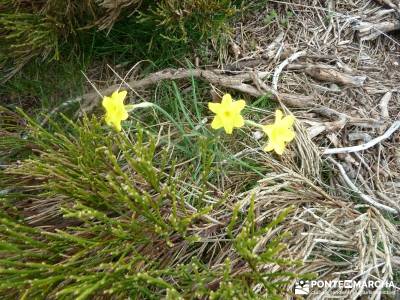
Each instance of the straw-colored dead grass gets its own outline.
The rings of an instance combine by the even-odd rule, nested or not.
[[[298,268],[295,272],[316,272],[318,280],[351,280],[363,282],[370,280],[381,280],[389,282],[393,279],[394,271],[400,267],[400,263],[398,250],[400,245],[399,231],[381,212],[374,208],[362,205],[356,205],[343,198],[328,195],[321,189],[302,176],[284,167],[277,161],[272,162],[266,154],[264,158],[276,166],[276,173],[271,173],[264,179],[260,180],[258,186],[238,196],[240,202],[243,209],[249,202],[251,197],[255,197],[255,206],[259,223],[269,219],[291,206],[295,208],[293,212],[274,232],[289,231],[292,235],[287,240],[288,247],[286,256],[304,261],[304,265]],[[339,292],[345,299],[355,299],[359,296],[366,293],[369,289],[341,289],[334,288],[314,290],[317,299],[326,299]],[[377,289],[371,294],[369,299],[382,299],[381,289]],[[264,240],[269,240],[267,235]],[[256,154],[262,156],[262,152]]]

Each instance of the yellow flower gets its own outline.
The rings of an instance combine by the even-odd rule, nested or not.
[[[266,151],[270,151],[275,150],[276,154],[282,155],[285,149],[286,143],[291,141],[294,139],[295,135],[293,128],[294,121],[295,119],[293,115],[289,115],[284,117],[282,111],[276,109],[275,120],[275,124],[263,126],[263,130],[267,135],[269,139],[267,146],[263,149]]]
[[[246,104],[244,100],[233,101],[233,100],[230,94],[225,94],[222,99],[221,103],[215,103],[209,102],[208,105],[209,109],[217,115],[215,117],[210,126],[214,129],[224,128],[227,134],[231,134],[234,128],[241,128],[244,124],[244,120],[240,113],[242,111]]]
[[[103,99],[102,104],[106,111],[105,122],[110,126],[114,127],[116,131],[121,131],[121,121],[128,119],[128,113],[124,104],[124,100],[127,94],[127,91],[115,91],[110,97],[106,96]]]

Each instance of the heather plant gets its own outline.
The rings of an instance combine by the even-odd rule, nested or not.
[[[287,217],[288,210],[268,222],[257,222],[253,199],[246,210],[227,201],[227,196],[216,197],[208,180],[213,168],[207,167],[199,175],[203,180],[194,180],[191,175],[193,167],[190,162],[178,163],[179,158],[171,146],[165,147],[163,139],[137,123],[130,126],[128,131],[117,132],[95,117],[86,117],[77,123],[65,118],[63,127],[52,121],[51,130],[43,128],[24,114],[28,124],[22,127],[27,137],[23,139],[34,149],[30,157],[6,168],[1,174],[0,259],[0,293],[7,298],[90,299],[103,297],[145,299],[191,299],[195,298],[224,299],[274,299],[287,294],[285,288],[291,279],[298,276],[290,271],[298,262],[280,257],[285,248],[284,241],[288,233],[283,232],[271,234],[274,228]],[[276,265],[280,270],[272,273],[263,270],[266,265]],[[209,160],[208,148],[201,147],[202,160]]]
[[[35,1],[30,5],[23,1],[4,0],[0,7],[0,65],[4,69],[3,74],[6,79],[12,78],[24,65],[36,60],[44,61],[65,60],[77,57],[82,57],[86,59],[101,53],[101,59],[105,54],[111,58],[117,53],[116,48],[129,53],[132,61],[142,54],[148,52],[159,53],[161,48],[176,49],[177,45],[182,48],[182,53],[191,52],[193,46],[210,39],[219,39],[229,32],[229,21],[236,15],[240,4],[230,0],[218,1],[191,0],[179,1],[162,0],[156,1],[141,1],[135,0],[113,1],[106,0],[100,1],[89,0],[79,1],[72,0],[64,1],[57,0]],[[169,52],[169,57],[177,54]],[[105,53],[104,43],[108,44]],[[156,59],[158,55],[149,55]],[[160,57],[165,57],[165,51]]]
[[[235,1],[227,0],[218,1],[196,0],[161,0],[147,12],[142,13],[140,17],[141,22],[152,24],[156,30],[156,34],[160,34],[164,38],[171,41],[187,42],[192,43],[199,40],[220,36],[221,32],[229,32],[229,20],[237,13],[237,9],[234,5]]]

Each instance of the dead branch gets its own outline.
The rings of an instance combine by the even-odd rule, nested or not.
[[[328,122],[303,121],[311,125],[307,130],[310,137],[312,139],[324,132],[335,132],[340,130],[347,125],[347,126],[351,125],[360,127],[365,128],[374,128],[372,129],[380,128],[384,124],[370,119],[362,119],[350,117],[343,117],[336,121]],[[370,141],[373,138],[368,138],[369,135],[366,133],[350,133],[349,136],[349,140],[357,140],[362,139],[366,142]]]
[[[333,154],[344,153],[358,152],[359,151],[365,150],[374,146],[384,140],[390,137],[394,132],[400,128],[400,121],[395,121],[390,127],[384,134],[364,144],[356,146],[349,147],[337,148],[325,149],[323,153],[323,155]]]
[[[319,106],[321,107],[316,107],[311,110],[317,113],[328,118],[338,120],[331,123],[332,124],[337,124],[334,126],[329,126],[332,128],[341,128],[347,124],[357,126],[364,128],[376,128],[378,129],[385,125],[383,120],[377,120],[370,118],[361,118],[353,117],[330,108],[323,106]]]
[[[375,39],[381,35],[383,33],[385,33],[400,29],[400,21],[385,21],[387,22],[376,23],[366,22],[362,22],[356,23],[358,24],[354,26],[354,29],[358,31],[360,39],[363,40],[371,40]]]
[[[239,91],[257,97],[270,93],[273,100],[277,100],[278,98],[285,104],[292,107],[298,107],[313,106],[313,96],[296,95],[283,93],[278,94],[271,88],[261,90],[246,82],[251,82],[254,76],[250,72],[232,76],[223,74],[221,70],[183,69],[166,69],[149,75],[145,78],[138,80],[131,80],[126,83],[127,87],[133,90],[145,89],[164,80],[174,80],[185,79],[193,77],[198,79],[202,79],[212,84]],[[84,94],[81,98],[83,99],[82,104],[82,110],[86,112],[91,111],[99,102],[101,97],[95,92]],[[108,95],[119,88],[119,84],[115,84],[99,91],[103,95]],[[257,72],[257,77],[262,78],[269,74],[269,72]]]
[[[322,81],[344,85],[358,87],[363,86],[367,76],[361,75],[352,75],[347,72],[347,73],[339,71],[337,68],[330,65],[325,64],[321,64],[301,63],[292,64],[293,60],[298,58],[297,53],[295,53],[287,59],[282,62],[275,70],[272,85],[273,88],[276,88],[278,83],[279,77],[281,73],[285,67],[289,70],[295,70],[302,71],[317,80]],[[229,70],[242,70],[248,68],[256,68],[256,67],[267,63],[267,59],[251,59],[251,60],[235,63],[231,65],[225,66]]]
[[[363,85],[365,80],[366,80],[366,76],[353,76],[343,73],[336,71],[338,70],[314,66],[315,67],[305,68],[305,72],[312,77],[318,80],[323,81],[331,82],[339,84],[352,86],[359,87]]]
[[[357,76],[348,74],[346,73],[340,72],[334,67],[329,65],[323,64],[293,64],[289,66],[289,69],[296,70],[304,70],[305,73],[318,80],[323,81],[335,83],[343,85],[347,85],[357,87],[363,86],[367,76],[361,75]]]

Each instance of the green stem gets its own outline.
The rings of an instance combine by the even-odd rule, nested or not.
[[[263,129],[264,126],[253,121],[249,120],[245,120],[245,124],[250,126],[260,128],[258,129]]]
[[[154,106],[154,104],[150,102],[141,102],[143,103],[136,104],[126,105],[125,107],[128,112],[135,110],[137,108],[145,108]]]
[[[163,114],[175,125],[182,135],[186,134],[185,133],[183,129],[170,114],[163,109],[155,103],[149,102],[145,101],[147,102],[138,103],[140,104],[126,105],[125,107],[128,112],[132,111],[137,108],[143,108],[152,107],[158,110]]]

